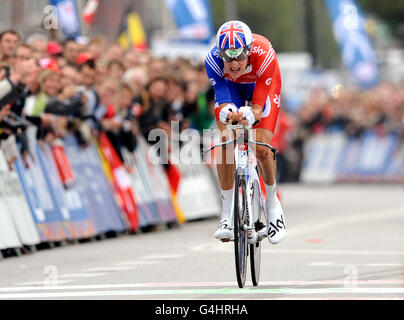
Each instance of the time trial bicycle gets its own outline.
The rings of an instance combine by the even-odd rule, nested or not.
[[[262,142],[255,141],[252,126],[246,126],[235,123],[226,125],[226,128],[232,133],[232,137],[228,141],[214,145],[203,152],[203,157],[213,149],[231,144],[235,144],[235,154],[236,166],[233,199],[232,203],[230,228],[233,232],[235,259],[237,281],[240,288],[244,287],[246,279],[247,271],[248,256],[250,256],[250,262],[252,282],[254,286],[258,286],[260,273],[261,251],[261,241],[268,236],[263,221],[267,222],[266,205],[262,194],[256,157],[253,147],[257,145],[269,148],[273,153],[275,160],[277,149],[270,145]]]

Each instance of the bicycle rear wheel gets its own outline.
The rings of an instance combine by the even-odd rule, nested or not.
[[[248,224],[247,216],[246,199],[246,181],[244,172],[240,167],[236,173],[235,182],[234,195],[234,234],[235,256],[236,271],[238,286],[243,289],[246,279],[247,269],[247,265],[248,243],[247,236],[248,230],[245,228]]]
[[[254,286],[258,286],[260,273],[261,251],[261,241],[257,241],[257,244],[250,244],[250,262],[252,282]],[[255,230],[258,234],[260,222],[262,223],[264,215],[261,209],[260,198],[260,193],[258,181],[254,181],[253,186],[252,210],[251,219],[258,219],[254,222]]]

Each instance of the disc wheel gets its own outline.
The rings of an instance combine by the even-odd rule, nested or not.
[[[237,281],[240,288],[243,288],[246,280],[247,268],[247,263],[248,247],[247,236],[248,230],[244,227],[248,225],[247,215],[246,200],[246,183],[245,176],[243,170],[239,168],[236,173],[235,182],[234,195],[234,237],[235,259]]]
[[[250,244],[250,262],[252,282],[254,286],[258,286],[260,274],[261,252],[261,241],[257,241],[257,244]],[[264,217],[263,212],[261,209],[260,200],[260,193],[258,181],[254,181],[253,186],[252,211],[251,218],[258,219],[254,223],[255,227],[255,231],[258,232],[260,227],[260,222],[262,222]]]

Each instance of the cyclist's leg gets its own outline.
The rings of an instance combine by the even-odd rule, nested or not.
[[[216,164],[217,171],[221,189],[222,208],[221,219],[217,230],[215,233],[215,238],[222,240],[231,238],[232,234],[229,228],[231,224],[231,220],[230,219],[233,194],[234,176],[235,171],[234,150],[234,145],[230,144],[222,147],[218,150],[219,153],[216,159],[217,163]],[[230,137],[230,133],[222,122],[218,119],[217,125],[221,133],[221,142],[226,142]]]
[[[275,244],[282,240],[286,232],[286,226],[282,207],[279,200],[276,195],[276,163],[272,151],[265,147],[261,146],[256,146],[256,152],[260,173],[264,181],[267,195],[266,208],[267,206],[267,218],[268,238],[271,243]],[[271,90],[267,100],[266,107],[269,108],[264,110],[261,122],[256,127],[256,141],[258,141],[270,144],[273,137],[279,112],[280,96],[277,92],[277,88],[275,86],[274,90]]]
[[[230,218],[233,194],[235,168],[234,151],[234,145],[230,144],[219,149],[219,155],[216,166],[221,189],[222,209],[221,221],[220,221],[218,229],[215,234],[215,238],[220,239],[227,239],[230,234],[230,231],[227,227],[231,225]],[[229,140],[231,134],[224,124],[220,121],[219,116],[221,107],[216,102],[215,110],[215,114],[218,128],[221,132],[221,142],[225,142]],[[229,92],[230,92],[233,104],[238,107],[244,104],[244,100],[237,88],[235,84],[229,83]]]

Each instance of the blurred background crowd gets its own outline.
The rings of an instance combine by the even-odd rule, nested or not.
[[[171,132],[171,121],[178,121],[181,129],[192,128],[201,131],[211,126],[214,120],[213,105],[214,96],[203,66],[192,64],[186,59],[180,58],[171,62],[166,59],[153,57],[149,51],[134,49],[124,50],[116,43],[110,43],[102,36],[92,37],[86,45],[73,40],[63,42],[49,41],[45,37],[35,36],[24,39],[13,29],[2,31],[0,37],[1,82],[0,93],[1,139],[6,140],[12,135],[16,135],[23,149],[21,153],[28,152],[24,132],[28,122],[38,128],[37,136],[39,140],[50,141],[62,137],[66,131],[73,132],[81,145],[85,146],[91,137],[80,128],[83,121],[90,125],[92,135],[97,135],[101,130],[107,133],[119,156],[123,159],[120,151],[123,146],[130,151],[135,150],[139,133],[147,140],[149,132],[156,128],[164,129],[170,138]]]
[[[343,68],[336,42],[350,37],[332,37],[332,24],[339,20],[333,16],[340,10],[332,6],[340,1],[319,0],[307,1],[273,1],[272,10],[268,11],[269,19],[261,13],[268,9],[266,1],[256,1],[256,7],[242,1],[198,1],[200,10],[205,7],[208,26],[206,30],[199,25],[193,30],[188,26],[181,26],[180,18],[187,14],[193,16],[191,8],[187,12],[174,6],[172,1],[156,1],[154,5],[134,0],[116,2],[92,0],[50,0],[50,4],[72,3],[81,6],[84,21],[95,30],[88,37],[72,36],[56,37],[53,32],[31,33],[26,30],[21,34],[16,28],[0,29],[0,137],[3,149],[7,150],[10,140],[16,139],[24,157],[28,151],[25,129],[32,124],[38,128],[37,137],[40,141],[53,141],[68,131],[74,133],[81,146],[85,146],[91,137],[105,131],[122,160],[121,147],[134,151],[140,134],[147,140],[150,131],[156,128],[164,129],[170,138],[172,121],[179,121],[180,129],[193,128],[202,133],[203,129],[215,127],[214,112],[214,93],[205,72],[203,58],[206,54],[214,33],[213,20],[219,25],[226,19],[235,18],[248,22],[254,32],[261,33],[269,38],[278,52],[306,51],[312,62],[308,68],[317,72],[332,68],[346,71],[353,67],[348,65]],[[400,20],[394,18],[398,12],[404,11],[397,3],[381,7],[371,1],[359,0],[368,12],[378,12],[382,17],[374,17],[366,27],[374,42],[381,72],[377,81],[369,82],[373,75],[368,71],[369,81],[364,81],[365,90],[348,79],[356,77],[353,68],[347,81],[336,81],[331,87],[319,83],[312,85],[297,108],[290,109],[284,95],[294,78],[287,74],[280,58],[284,87],[281,110],[273,143],[279,150],[278,173],[280,182],[298,181],[304,158],[304,144],[311,136],[322,132],[343,131],[348,137],[359,138],[370,129],[380,136],[396,133],[402,143],[404,132],[404,84],[394,72],[383,72],[392,69],[398,70],[402,63],[391,64],[392,58],[402,48],[398,42],[390,41],[401,36]],[[157,41],[164,30],[173,27],[173,20],[186,38],[183,53],[195,44],[187,41],[200,36],[206,47],[196,49],[200,59],[189,59],[183,56],[163,57],[156,55],[146,43],[146,35],[158,34]],[[123,21],[136,26],[142,19],[144,23],[143,45],[123,45],[116,33]],[[19,1],[32,12],[31,6],[37,2],[39,13],[48,2],[44,0]],[[9,1],[2,11],[19,12],[18,6]],[[387,36],[385,19],[391,19],[394,32]],[[15,153],[4,151],[9,163],[13,162]],[[176,46],[176,42],[162,48],[168,53]],[[91,12],[84,8],[85,3],[93,5]],[[23,14],[15,15],[11,20],[24,18]],[[129,11],[140,13],[130,17]],[[347,46],[358,45],[350,42]]]

